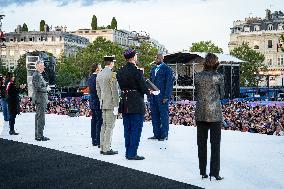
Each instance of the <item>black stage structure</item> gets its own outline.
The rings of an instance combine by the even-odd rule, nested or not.
[[[186,99],[191,100],[195,100],[194,83],[194,74],[203,70],[203,66],[205,59],[207,53],[197,52],[190,52],[186,51],[184,52],[179,52],[165,55],[164,62],[168,64],[173,70],[175,79],[174,84],[174,99],[177,101]],[[218,72],[224,74],[225,86],[225,98],[238,98],[240,95],[240,65],[243,61],[233,56],[219,53],[213,53],[218,56],[220,63],[218,70]]]

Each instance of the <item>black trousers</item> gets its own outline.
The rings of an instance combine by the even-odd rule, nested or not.
[[[210,171],[209,175],[214,176],[219,176],[220,166],[220,152],[221,132],[221,122],[202,122],[196,121],[197,127],[197,139],[198,151],[199,163],[200,175],[205,175],[206,173],[207,157],[207,148],[208,130],[210,130],[210,134],[211,152],[210,167]]]
[[[14,131],[14,128],[16,115],[10,115],[9,119],[9,123],[10,131]]]
[[[103,121],[102,116],[102,110],[100,109],[91,109],[92,111],[91,128],[91,132],[92,144],[95,145],[100,145],[100,133]]]

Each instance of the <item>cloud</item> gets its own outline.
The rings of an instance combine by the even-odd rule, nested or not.
[[[148,1],[146,0],[52,0],[50,1],[56,2],[59,7],[62,7],[72,3],[79,2],[80,2],[82,6],[90,6],[96,3],[106,2],[111,1],[130,2],[144,1]],[[28,3],[31,3],[36,2],[41,0],[0,0],[0,8],[8,7],[9,6],[14,5],[18,6],[22,6]]]
[[[0,8],[6,7],[11,5],[16,4],[17,6],[21,6],[27,4],[25,3],[29,3],[37,1],[38,0],[0,0]]]

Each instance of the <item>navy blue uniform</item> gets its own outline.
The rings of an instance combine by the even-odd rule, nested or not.
[[[134,64],[128,62],[128,63],[119,70],[117,74],[117,78],[121,91],[121,97],[119,111],[123,116],[124,134],[125,140],[126,154],[126,158],[129,159],[134,158],[137,154],[137,150],[139,145],[143,124],[145,111],[144,94],[148,94],[148,90],[142,73]]]
[[[161,64],[158,70],[157,71],[157,66],[156,66],[151,69],[150,76],[150,80],[159,88],[160,92],[160,94],[156,96],[152,95],[150,97],[150,104],[152,121],[154,137],[158,139],[165,139],[168,137],[169,125],[169,100],[170,100],[173,88],[173,74],[172,69],[165,64],[166,63],[161,63]],[[163,103],[163,99],[167,99],[167,101]]]
[[[101,127],[103,122],[102,117],[102,111],[100,108],[100,104],[96,89],[96,80],[97,74],[92,74],[88,80],[89,91],[90,95],[90,100],[89,102],[90,108],[92,111],[91,128],[91,132],[92,144],[95,145],[100,145],[100,135]]]

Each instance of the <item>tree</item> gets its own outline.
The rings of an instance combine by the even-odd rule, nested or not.
[[[261,69],[266,71],[266,67],[264,63],[263,63],[265,59],[264,55],[256,51],[249,47],[247,43],[243,43],[243,44],[233,49],[230,53],[232,55],[246,62],[240,64],[240,75],[241,85],[244,86],[256,86],[259,81],[256,77],[254,73],[256,73]]]
[[[2,75],[6,75],[8,72],[8,70],[0,58],[0,74]]]
[[[140,67],[144,68],[144,76],[148,78],[150,75],[150,70],[153,65],[152,64],[152,63],[155,59],[156,54],[157,56],[158,50],[158,49],[154,47],[149,43],[147,42],[142,42],[140,46],[138,50],[137,48],[138,54],[138,58],[139,64],[138,62],[138,67]]]
[[[22,27],[22,31],[24,32],[28,32],[28,28],[25,22]]]
[[[93,15],[91,24],[92,30],[97,30],[98,29],[97,22],[97,17],[94,15]]]
[[[80,68],[76,63],[76,59],[75,55],[70,57],[61,56],[58,60],[56,66],[56,86],[59,87],[77,87],[79,84],[81,80],[81,72]]]
[[[113,17],[111,23],[111,29],[113,29],[117,30],[117,21],[115,17]]]
[[[189,50],[192,52],[205,52],[209,53],[207,52],[214,53],[223,53],[223,52],[222,48],[220,48],[213,43],[211,42],[213,41],[199,41],[201,42],[193,43],[192,44],[192,45]]]
[[[15,81],[16,85],[18,86],[22,84],[26,84],[27,86],[27,77],[26,60],[26,54],[25,54],[20,57],[20,58],[17,62],[17,66],[14,71],[15,77],[16,78]]]
[[[44,28],[45,24],[46,24],[44,20],[41,20],[40,23],[40,31],[43,32],[44,32]]]

